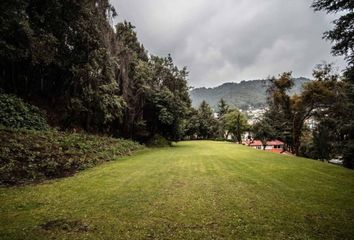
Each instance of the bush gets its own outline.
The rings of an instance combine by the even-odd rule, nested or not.
[[[160,135],[157,134],[155,135],[145,144],[149,147],[165,147],[172,146],[172,145],[171,141],[168,140],[164,137]]]
[[[36,107],[26,103],[21,99],[15,96],[6,94],[0,94],[0,125],[10,128],[18,129],[41,130],[47,130],[49,127],[47,123],[43,113]]]
[[[29,182],[36,182],[48,179],[68,176],[73,174],[78,171],[91,167],[103,162],[110,161],[120,156],[128,155],[133,151],[143,148],[143,146],[131,141],[91,135],[66,133],[54,131],[39,131],[17,130],[0,129],[0,184],[5,185],[10,185]]]

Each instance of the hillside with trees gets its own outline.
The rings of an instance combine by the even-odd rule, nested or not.
[[[34,105],[46,110],[52,125],[63,130],[74,129],[92,133],[107,134],[114,136],[135,139],[143,142],[159,134],[170,140],[179,140],[182,136],[181,126],[190,106],[187,83],[188,70],[176,68],[171,56],[163,57],[154,56],[148,53],[138,39],[133,25],[128,22],[122,22],[113,27],[110,23],[118,15],[108,0],[83,1],[62,1],[58,0],[48,1],[6,1],[1,4],[0,31],[0,88],[2,92],[15,95]]]
[[[216,110],[217,108],[217,104],[220,99],[224,99],[230,106],[239,108],[244,109],[251,107],[257,108],[266,106],[267,98],[266,92],[268,88],[271,84],[271,80],[251,80],[249,81],[243,81],[239,83],[226,83],[220,86],[213,88],[196,88],[190,91],[190,95],[192,100],[193,107],[198,107],[202,101],[206,101],[210,105]],[[304,78],[294,78],[294,87],[289,90],[289,94],[293,95],[300,92],[304,84],[310,81],[310,79]]]
[[[138,39],[134,26],[129,22],[120,22],[112,26],[117,13],[108,0],[80,1],[52,0],[48,1],[6,0],[0,6],[0,136],[0,184],[12,184],[41,181],[50,178],[67,176],[79,171],[130,153],[143,147],[134,141],[149,145],[169,145],[171,141],[177,141],[183,138],[186,118],[190,111],[191,103],[188,92],[186,68],[178,69],[170,55],[163,57],[155,56],[149,53]]]

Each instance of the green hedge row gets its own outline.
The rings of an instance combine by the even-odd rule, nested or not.
[[[68,176],[76,172],[96,165],[102,162],[113,160],[120,156],[128,155],[133,151],[144,148],[141,144],[126,140],[90,135],[52,131],[9,130],[2,128],[0,132],[0,185],[10,185],[29,182],[36,182],[48,179]]]

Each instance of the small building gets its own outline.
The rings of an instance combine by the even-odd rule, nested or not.
[[[270,140],[272,141],[267,141],[265,148],[265,150],[273,152],[281,153],[284,152],[284,144],[282,141],[276,140]],[[262,141],[258,140],[251,140],[247,142],[246,141],[246,145],[248,145],[248,146],[256,149],[263,150],[264,146],[263,147]]]
[[[248,145],[250,147],[257,149],[263,149],[263,145],[261,141],[259,140],[251,140],[247,143],[246,141],[246,145]]]

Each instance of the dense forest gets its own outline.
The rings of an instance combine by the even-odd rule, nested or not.
[[[28,102],[46,110],[50,124],[65,130],[70,129],[94,133],[125,137],[145,142],[157,135],[161,135],[170,140],[179,140],[182,136],[181,127],[190,108],[190,102],[186,78],[188,74],[186,68],[180,69],[175,66],[171,56],[163,57],[154,56],[148,53],[139,41],[131,23],[125,22],[112,26],[113,19],[118,14],[108,0],[82,0],[74,1],[52,0],[47,1],[17,0],[6,0],[1,3],[0,30],[0,88],[2,92],[19,96]]]

